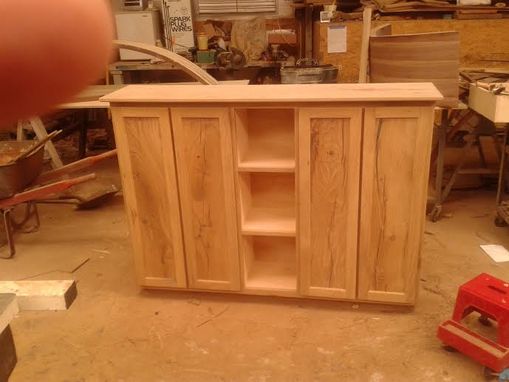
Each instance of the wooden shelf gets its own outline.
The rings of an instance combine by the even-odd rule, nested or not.
[[[238,172],[274,172],[291,173],[295,171],[295,160],[292,158],[274,158],[266,159],[250,158],[246,158],[238,164]]]
[[[295,193],[295,177],[293,173],[261,173],[251,172],[251,173],[239,173],[239,185],[241,209],[241,233],[251,235],[288,236],[295,236],[296,232]]]
[[[245,285],[246,289],[256,290],[277,291],[296,291],[297,287],[296,256],[295,238],[287,238],[265,237],[261,236],[259,237],[248,237],[244,239],[244,245]]]
[[[242,225],[241,230],[243,234],[250,235],[286,236],[295,236],[296,232],[296,222],[294,209],[266,208],[252,208],[247,212]]]
[[[238,165],[239,172],[295,172],[295,121],[293,109],[235,109],[235,117]]]

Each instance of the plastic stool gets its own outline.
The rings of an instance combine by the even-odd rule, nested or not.
[[[460,287],[458,293],[452,320],[447,320],[438,327],[437,337],[445,344],[468,356],[496,372],[500,372],[509,366],[509,284],[488,274],[483,273]],[[496,342],[482,336],[465,327],[461,322],[463,318],[474,311],[479,313],[483,316],[498,322],[498,338]]]

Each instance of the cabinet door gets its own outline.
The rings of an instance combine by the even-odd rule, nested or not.
[[[233,155],[229,109],[225,108],[171,108],[172,122],[177,158],[177,166],[181,203],[188,276],[190,287],[200,289],[229,290],[240,290],[240,277],[235,204]]]
[[[299,110],[298,149],[298,196],[299,200],[298,231],[298,245],[300,270],[300,290],[302,294],[321,297],[354,299],[356,291],[359,183],[362,115],[362,108],[303,108]]]
[[[169,112],[167,108],[152,108],[113,108],[113,119],[127,215],[133,242],[136,268],[139,282],[142,286],[153,287],[186,287],[186,277],[178,196],[176,192],[177,188],[174,158]]]
[[[381,107],[365,109],[364,125],[360,233],[359,248],[359,279],[358,294],[360,299],[396,303],[414,303],[417,288],[419,255],[424,223],[432,129],[433,108],[429,107]]]

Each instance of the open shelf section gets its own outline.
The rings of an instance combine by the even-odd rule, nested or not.
[[[296,231],[295,196],[295,179],[294,174],[282,173],[240,173],[239,177],[241,212],[241,233],[249,235],[284,236],[295,236]]]
[[[238,167],[239,171],[259,172],[295,172],[295,124],[294,109],[235,109],[235,120],[237,141],[238,163]]]
[[[244,268],[245,288],[255,290],[280,291],[296,291],[297,287],[296,252],[295,239],[284,237],[245,236],[243,239]]]

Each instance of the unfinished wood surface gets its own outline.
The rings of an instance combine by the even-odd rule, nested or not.
[[[296,253],[295,238],[283,237],[251,236],[245,236],[243,239],[243,249],[242,254],[244,258],[244,287],[248,290],[261,290],[270,291],[275,294],[278,292],[290,291],[295,293],[297,290],[297,260]]]
[[[166,61],[170,61],[175,64],[185,72],[195,79],[204,84],[213,85],[217,85],[218,81],[197,65],[180,55],[163,48],[139,42],[119,40],[114,40],[113,42],[118,48],[122,48],[148,54]]]
[[[369,42],[371,28],[372,8],[368,6],[364,8],[363,13],[362,24],[362,35],[360,51],[359,79],[358,82],[360,83],[364,83],[368,82],[367,71],[368,73],[368,64]]]
[[[300,287],[302,293],[306,295],[354,299],[356,294],[358,211],[362,120],[362,109],[347,109],[339,108],[307,108],[299,110],[299,164],[298,171],[299,227]]]
[[[295,138],[294,109],[236,109],[235,114],[235,124],[237,140],[237,152],[238,170],[246,172],[293,172],[295,168]]]
[[[173,134],[174,133],[180,196],[189,282],[190,287],[203,289],[240,290],[240,274],[238,252],[234,182],[233,173],[234,169],[229,109],[225,108],[201,107],[203,108],[175,108],[171,109]]]
[[[414,303],[416,294],[419,257],[424,224],[427,182],[432,131],[432,112],[430,108],[406,108],[389,107],[385,108],[369,108],[365,110],[364,125],[360,211],[359,240],[358,299],[398,303]]]
[[[279,173],[241,173],[238,178],[242,213],[241,230],[242,234],[255,235],[284,236],[295,236],[296,230],[295,183],[295,178],[293,174]]]
[[[431,83],[379,83],[377,84],[309,84],[275,85],[254,86],[250,85],[222,85],[218,86],[182,85],[129,85],[100,99],[112,103],[143,103],[147,102],[166,103],[196,103],[205,104],[219,103],[223,104],[232,102],[236,104],[249,103],[284,103],[299,102],[310,103],[333,102],[355,102],[398,101],[408,102],[415,101],[436,101],[443,97]]]
[[[34,117],[29,119],[29,123],[38,139],[41,140],[45,139],[48,135],[47,131],[40,117]],[[63,163],[52,141],[50,141],[45,144],[45,149],[49,155],[51,159],[52,167],[55,168],[63,167]]]
[[[159,287],[186,287],[186,277],[179,204],[170,121],[168,108],[147,108],[142,109],[120,108],[113,109],[113,122],[118,150],[119,161],[128,221],[130,226],[139,283],[144,286]],[[163,190],[175,190],[170,193]]]
[[[9,325],[19,311],[19,308],[16,299],[16,294],[12,292],[0,292],[0,333],[2,333]]]
[[[0,294],[7,293],[11,293],[16,295],[16,300],[20,311],[31,310],[67,310],[74,301],[77,295],[77,290],[75,280],[23,280],[21,281],[0,281]]]
[[[379,36],[371,36],[369,43],[369,62],[370,82],[374,83],[385,82],[433,82],[445,99],[438,101],[437,106],[452,107],[458,104],[459,82],[459,34],[455,32],[438,32],[431,33]]]
[[[459,32],[460,48],[460,66],[466,68],[477,67],[509,69],[507,62],[497,61],[486,61],[486,57],[492,56],[494,52],[509,52],[509,41],[506,37],[505,31],[509,29],[509,19],[491,20],[426,19],[411,19],[409,20],[391,20],[392,32],[398,34],[451,31]],[[320,63],[341,66],[341,71],[337,82],[358,82],[360,51],[362,36],[362,21],[346,21],[332,24],[346,26],[347,30],[347,49],[345,53],[327,53],[327,29],[330,24],[315,22],[314,27],[314,58],[320,59]],[[382,18],[382,20],[372,20],[373,28],[389,22]]]

